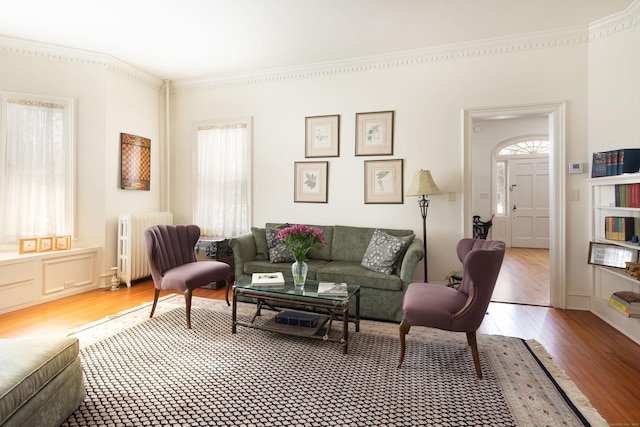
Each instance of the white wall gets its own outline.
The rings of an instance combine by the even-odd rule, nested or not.
[[[159,79],[138,76],[124,65],[108,57],[79,57],[69,60],[70,51],[54,52],[49,49],[28,45],[21,45],[19,50],[0,46],[0,63],[2,67],[0,74],[0,90],[56,97],[71,98],[76,101],[75,131],[76,137],[76,172],[77,176],[76,199],[76,230],[72,247],[100,246],[104,248],[104,256],[98,263],[101,275],[110,275],[109,267],[116,265],[117,215],[123,211],[134,212],[159,210],[160,191],[159,186],[160,169],[158,160],[160,119]],[[121,190],[119,182],[120,170],[120,132],[132,133],[151,138],[152,142],[152,179],[150,192]]]
[[[178,86],[172,96],[173,124],[173,166],[172,209],[179,220],[188,221],[191,217],[191,192],[180,190],[190,187],[192,127],[193,121],[236,116],[254,116],[254,225],[262,225],[268,221],[358,225],[414,229],[419,236],[422,227],[416,199],[407,197],[402,205],[365,205],[363,191],[363,161],[380,158],[354,156],[355,114],[359,112],[395,110],[394,156],[382,157],[405,159],[404,180],[406,190],[415,169],[430,169],[437,184],[445,193],[454,192],[455,200],[449,202],[449,195],[432,196],[427,225],[428,232],[430,280],[442,281],[451,270],[459,268],[455,255],[455,245],[463,233],[461,198],[462,182],[462,110],[469,107],[496,106],[567,100],[570,107],[568,114],[568,134],[585,135],[587,103],[587,48],[585,43],[568,43],[557,47],[514,49],[488,49],[489,54],[443,56],[431,61],[420,61],[377,67],[356,67],[331,73],[321,73],[224,86],[198,87]],[[293,203],[293,162],[309,160],[304,158],[304,117],[326,114],[341,114],[341,146],[339,158],[315,159],[329,161],[329,201],[326,205]],[[588,156],[583,138],[569,138],[569,150],[582,160]]]

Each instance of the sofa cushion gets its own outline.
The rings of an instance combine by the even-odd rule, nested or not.
[[[266,233],[266,229],[262,228],[252,227],[251,232],[254,238],[256,250],[256,255],[255,259],[265,260],[269,259],[269,252],[267,244]]]
[[[0,424],[2,424],[24,404],[38,394],[38,392],[77,358],[79,350],[78,338],[64,337],[55,338],[26,338],[4,339],[0,340],[0,389]]]
[[[249,261],[244,264],[243,272],[250,277],[254,273],[265,273],[282,272],[285,278],[292,278],[291,267],[291,263],[273,263],[267,260],[255,260],[253,261]],[[311,259],[306,262],[308,266],[307,279],[316,280],[316,272],[325,266],[328,262],[324,260],[317,260]]]
[[[317,271],[316,280],[320,281],[343,282],[350,284],[357,285],[363,288],[380,289],[394,291],[402,290],[402,281],[400,277],[396,275],[389,275],[368,270],[361,266],[360,262],[338,261],[331,261]]]
[[[334,225],[331,260],[361,262],[365,254],[373,234],[376,228],[345,226]],[[380,228],[381,231],[396,237],[405,237],[413,241],[415,235],[412,230],[392,229],[388,229]],[[407,247],[411,243],[407,242]]]
[[[312,259],[316,259],[330,261],[332,258],[332,250],[333,230],[334,226],[314,225],[310,225],[310,227],[315,227],[320,229],[324,232],[326,245],[320,248],[313,248],[309,250],[308,254],[308,258]]]
[[[279,239],[278,234],[281,228],[266,228],[266,237],[269,256],[269,260],[274,263],[287,262],[291,262],[295,261],[292,250],[290,248],[286,248],[284,242]]]
[[[381,273],[390,274],[395,270],[398,257],[406,247],[406,243],[401,239],[390,235],[379,230],[375,230],[369,244],[361,263],[364,268]]]

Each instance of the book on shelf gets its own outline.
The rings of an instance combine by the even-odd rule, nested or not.
[[[593,153],[592,170],[592,178],[621,175],[623,174],[640,172],[640,149],[618,149]]]
[[[609,240],[626,241],[630,241],[635,232],[635,217],[621,217],[607,216],[605,219],[605,238]]]
[[[319,296],[347,296],[348,294],[347,283],[325,282],[319,282],[318,287],[318,292],[317,292]]]
[[[627,316],[632,317],[640,317],[640,294],[634,292],[626,291],[618,291],[613,293],[610,297],[608,302],[610,306],[616,309]]]
[[[615,184],[614,188],[615,192],[615,207],[621,207],[640,208],[640,183],[632,183],[630,184]]]
[[[593,152],[592,169],[592,173],[591,177],[594,178],[599,177],[603,177],[607,176],[606,161],[606,152]]]
[[[272,273],[252,273],[252,285],[265,286],[284,286],[285,284],[283,273],[279,272]]]

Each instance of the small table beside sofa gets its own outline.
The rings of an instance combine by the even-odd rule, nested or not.
[[[424,248],[421,240],[416,238],[413,230],[391,229],[382,229],[337,225],[308,225],[322,229],[325,235],[326,246],[316,249],[312,249],[307,253],[308,279],[320,281],[341,282],[359,286],[361,290],[360,317],[395,322],[400,322],[402,317],[402,304],[404,293],[409,283],[414,282],[414,275],[417,264],[424,256]],[[234,254],[236,284],[250,284],[253,273],[261,273],[282,272],[285,277],[292,277],[291,269],[292,259],[287,258],[282,242],[277,239],[278,230],[290,225],[286,223],[267,223],[264,228],[253,227],[250,232],[231,239],[230,243]],[[382,265],[375,265],[378,260],[382,260]],[[395,257],[389,266],[390,257]]]

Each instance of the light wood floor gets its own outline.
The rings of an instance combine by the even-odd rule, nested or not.
[[[550,302],[550,290],[549,249],[515,248],[506,248],[505,256],[491,301],[548,306]]]
[[[608,422],[613,425],[637,425],[640,421],[640,347],[589,312],[553,309],[546,307],[515,304],[491,303],[486,318],[478,332],[489,334],[498,334],[536,340],[543,344],[554,360],[569,376]],[[124,287],[117,291],[97,290],[36,306],[0,315],[0,337],[62,335],[71,329],[153,300],[153,284],[148,281],[132,285],[130,289]],[[198,289],[193,293],[198,296],[222,299],[225,295],[223,290]]]

